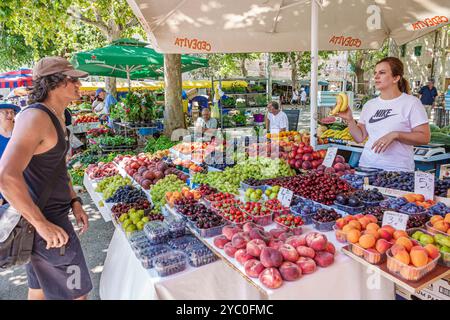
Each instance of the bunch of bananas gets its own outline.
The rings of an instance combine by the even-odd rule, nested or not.
[[[322,139],[329,138],[345,140],[354,141],[349,131],[349,129],[348,127],[343,130],[337,130],[329,129],[324,132],[321,136],[320,138]]]
[[[335,115],[341,112],[345,112],[348,108],[348,97],[345,92],[340,92],[336,97],[336,104],[334,108],[330,113],[330,115]]]

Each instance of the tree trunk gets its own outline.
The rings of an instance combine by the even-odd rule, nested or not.
[[[293,53],[289,54],[289,61],[291,69],[291,74],[292,88],[293,90],[297,90],[298,88],[298,74],[297,57],[297,53]]]
[[[117,79],[113,77],[105,77],[105,83],[106,91],[112,95],[116,98],[117,98]],[[115,28],[111,28],[108,30],[110,30],[108,34],[106,36],[108,43],[112,43],[111,42],[120,38],[120,32],[116,26]]]
[[[355,72],[357,79],[357,93],[364,94],[366,94],[366,87],[365,83],[364,74],[365,73],[363,69],[359,67],[358,66],[355,70]]]
[[[241,59],[240,62],[240,66],[242,75],[245,79],[246,76],[247,78],[248,72],[246,68],[246,64],[245,66],[246,59]]]
[[[181,54],[164,54],[164,69],[165,91],[164,129],[165,127],[164,134],[169,137],[171,136],[173,131],[180,128],[185,129],[186,127],[182,104],[182,87],[181,64]]]

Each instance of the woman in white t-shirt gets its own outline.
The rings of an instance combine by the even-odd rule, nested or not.
[[[420,100],[410,94],[409,82],[403,78],[403,63],[395,57],[388,57],[378,62],[375,68],[374,77],[376,89],[380,91],[380,96],[367,102],[363,107],[359,122],[355,121],[350,109],[337,115],[347,121],[350,132],[356,142],[360,143],[368,138],[359,162],[359,166],[384,169],[390,171],[415,171],[413,145],[427,145],[430,140],[430,129],[426,112]]]

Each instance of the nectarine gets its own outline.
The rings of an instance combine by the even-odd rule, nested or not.
[[[413,243],[409,238],[405,237],[402,236],[402,237],[397,238],[395,243],[398,244],[399,244],[406,248],[405,249],[409,252],[413,246]]]
[[[362,226],[360,222],[356,220],[353,220],[349,222],[348,225],[353,226],[355,229],[362,230]]]
[[[381,254],[383,254],[391,247],[391,243],[384,239],[378,239],[376,243],[376,247],[375,247],[377,251]]]
[[[405,265],[409,265],[410,261],[410,256],[408,252],[404,250],[402,251],[400,251],[395,255],[394,256],[395,259],[405,264]]]
[[[380,228],[377,223],[369,223],[366,227],[367,230],[373,230],[377,231],[379,228],[380,230]]]
[[[417,247],[413,247],[411,251],[410,256],[412,264],[416,267],[422,267],[426,265],[428,261],[428,255],[426,250],[421,247],[418,249]]]
[[[441,220],[439,221],[438,221],[432,226],[436,229],[443,232],[448,232],[446,231],[450,228],[450,224],[444,221],[445,220]]]
[[[432,259],[435,259],[440,256],[440,253],[438,249],[435,245],[431,244],[427,244],[424,248],[427,252],[428,256]]]
[[[443,220],[445,219],[441,216],[439,215],[435,215],[431,217],[430,220],[431,224],[433,225],[438,221]]]

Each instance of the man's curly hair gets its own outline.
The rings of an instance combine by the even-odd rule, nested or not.
[[[29,90],[29,105],[37,102],[42,102],[47,99],[49,92],[53,90],[61,85],[66,83],[67,76],[61,73],[58,73],[47,76],[41,77],[33,81],[32,86]]]

